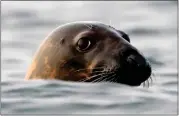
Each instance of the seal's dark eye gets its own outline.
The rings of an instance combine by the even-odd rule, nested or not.
[[[80,38],[77,42],[77,46],[76,46],[79,51],[85,51],[89,50],[89,49],[91,46],[91,42],[90,38],[84,37],[82,38]]]

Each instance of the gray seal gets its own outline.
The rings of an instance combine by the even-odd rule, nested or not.
[[[144,56],[140,53],[138,49],[133,46],[130,42],[129,36],[125,32],[116,29],[108,25],[102,23],[96,22],[90,22],[76,22],[70,23],[60,26],[52,31],[41,44],[34,57],[25,78],[26,80],[39,79],[52,79],[69,81],[92,82],[113,82],[125,84],[133,86],[138,86],[149,78],[151,74],[151,67],[149,63]]]

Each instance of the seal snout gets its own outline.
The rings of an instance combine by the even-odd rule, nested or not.
[[[139,85],[150,77],[151,73],[151,67],[149,63],[144,57],[144,56],[139,53],[139,52],[134,49],[130,49],[132,50],[128,50],[123,53],[121,64],[120,73],[121,77],[120,82],[127,84],[136,86]]]

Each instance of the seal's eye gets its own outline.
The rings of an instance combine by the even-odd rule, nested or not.
[[[79,51],[86,51],[90,49],[91,47],[91,43],[92,45],[91,39],[87,37],[82,37],[84,38],[80,38],[77,42],[77,45],[76,46]]]

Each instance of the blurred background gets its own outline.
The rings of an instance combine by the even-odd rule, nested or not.
[[[140,113],[159,114],[177,114],[177,1],[123,1],[55,1],[51,2],[47,1],[1,1],[1,62],[2,104],[2,113],[7,114],[7,113],[30,114],[36,113],[40,114],[68,114],[81,113],[87,114],[91,113],[104,114],[108,113],[113,114],[136,114]],[[33,81],[29,82],[23,81],[27,70],[31,62],[33,56],[38,47],[45,37],[55,28],[63,24],[74,21],[98,21],[112,26],[129,34],[132,44],[136,47],[148,58],[152,65],[154,75],[154,84],[147,89],[142,87],[136,88],[132,88],[117,84],[88,84],[65,82],[55,82]]]

